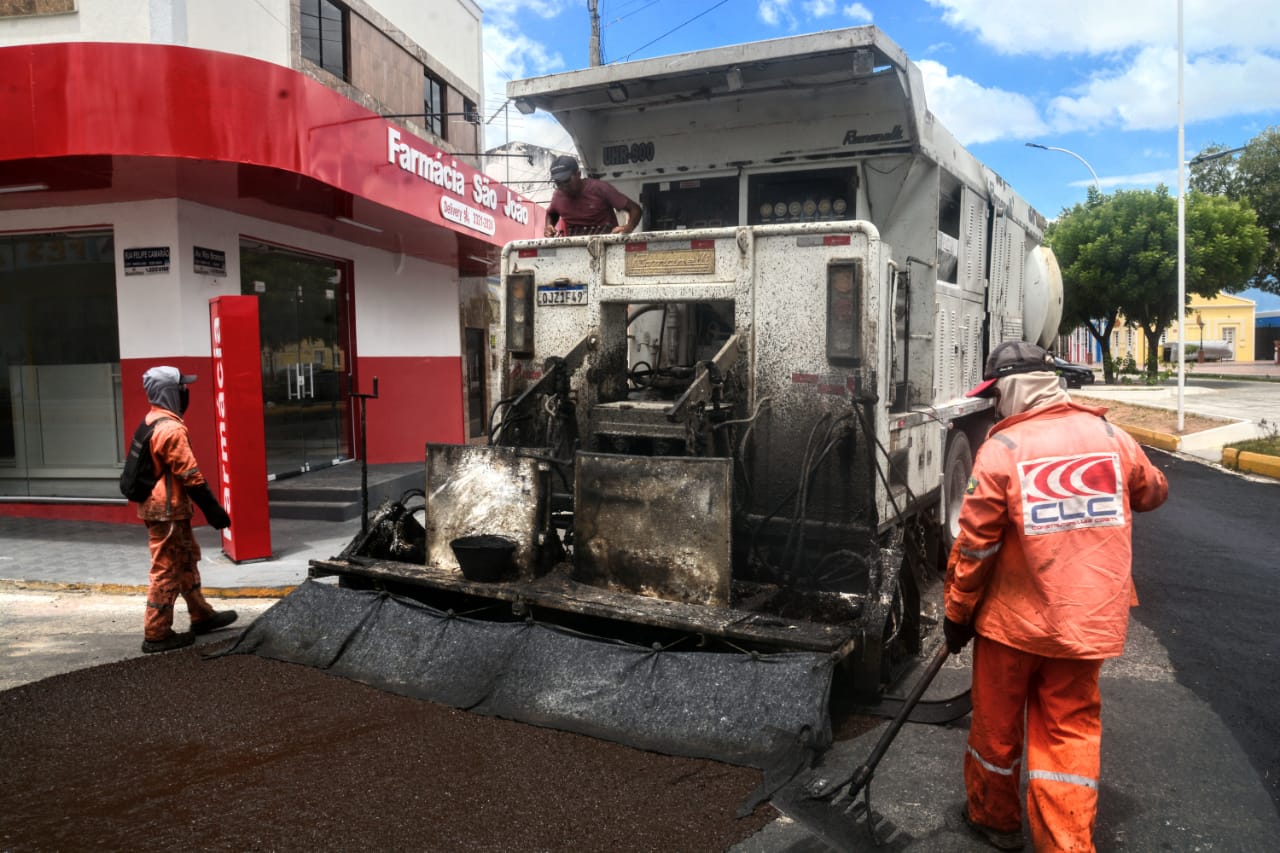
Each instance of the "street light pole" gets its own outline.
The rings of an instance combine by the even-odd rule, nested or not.
[[[1185,376],[1185,312],[1186,308],[1185,269],[1186,230],[1185,221],[1185,176],[1184,73],[1183,0],[1177,1],[1177,163],[1178,167],[1177,212],[1178,243],[1177,250],[1177,271],[1178,363],[1176,405],[1177,416],[1176,423],[1178,434],[1183,432],[1185,419],[1184,402]]]
[[[1055,151],[1067,154],[1075,158],[1086,167],[1092,177],[1095,188],[1101,196],[1100,181],[1093,167],[1080,155],[1067,149],[1058,147],[1048,146],[1042,144],[1027,142],[1025,146],[1044,150]]]

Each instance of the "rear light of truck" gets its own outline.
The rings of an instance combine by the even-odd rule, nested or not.
[[[506,283],[506,311],[507,351],[514,355],[523,357],[532,356],[534,351],[533,325],[534,282],[532,273],[519,273],[507,276]]]
[[[860,361],[861,341],[860,307],[862,286],[862,263],[857,260],[843,260],[830,263],[827,268],[827,298],[826,343],[828,360],[835,363],[856,364]]]

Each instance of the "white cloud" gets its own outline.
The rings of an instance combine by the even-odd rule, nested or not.
[[[967,77],[950,74],[946,66],[932,60],[923,60],[917,63],[922,73],[928,107],[947,129],[963,144],[983,143],[1006,138],[1030,138],[1044,133],[1046,129],[1033,102],[1025,96],[1008,90],[984,87]]]
[[[945,23],[974,33],[982,43],[1008,54],[1104,54],[1150,45],[1177,45],[1176,5],[1168,0],[1128,0],[1119,4],[1109,0],[1052,0],[1030,3],[1025,0],[925,0],[942,11]],[[1280,29],[1280,5],[1273,0],[1185,0],[1183,16],[1184,43],[1190,53],[1227,47],[1273,49]]]
[[[1153,188],[1161,183],[1167,187],[1174,188],[1177,181],[1177,173],[1176,166],[1172,165],[1167,170],[1153,171],[1128,175],[1120,175],[1104,176],[1099,178],[1099,183],[1103,191],[1125,188]],[[1085,179],[1070,182],[1070,186],[1087,187],[1092,185],[1092,179]]]
[[[972,33],[978,41],[1000,53],[1045,57],[1046,68],[1055,56],[1094,56],[1096,65],[1088,80],[1051,100],[1045,108],[1049,124],[1058,132],[1098,129],[1150,130],[1174,127],[1177,120],[1177,7],[1168,0],[1128,0],[1119,4],[1108,0],[1044,0],[1035,4],[1020,0],[927,0],[950,26]],[[1190,122],[1261,113],[1280,109],[1280,88],[1269,82],[1280,77],[1280,52],[1276,47],[1280,30],[1280,4],[1273,0],[1185,0],[1183,12],[1185,118]]]
[[[870,23],[873,19],[873,14],[863,3],[855,2],[839,7],[838,0],[801,0],[799,5],[806,19],[816,21],[830,17],[838,12],[855,23]],[[799,28],[800,21],[792,6],[791,0],[757,0],[757,14],[761,21],[770,26],[783,28],[789,31],[794,31]]]
[[[542,75],[564,69],[565,62],[559,53],[525,35],[517,24],[516,14],[530,13],[550,20],[563,12],[563,4],[542,0],[486,0],[483,30],[484,74],[483,112],[486,121],[500,109],[505,101],[506,84],[510,80]],[[497,118],[485,128],[485,144],[489,149],[505,143],[509,129],[511,138],[553,148],[564,148],[569,144],[567,134],[552,117],[539,114],[524,116],[513,110],[508,110],[508,114]]]
[[[866,6],[861,3],[852,3],[845,6],[842,11],[845,17],[857,23],[870,23],[873,19],[873,13]]]
[[[1175,49],[1150,47],[1141,50],[1127,68],[1101,72],[1068,94],[1051,99],[1048,110],[1051,124],[1058,131],[1078,131],[1113,127],[1125,130],[1165,129],[1177,125],[1177,55]],[[1280,59],[1259,53],[1206,55],[1190,61],[1184,70],[1184,112],[1187,123],[1280,109],[1280,88],[1259,82],[1280,79]]]
[[[758,4],[758,15],[765,24],[772,26],[782,26],[789,30],[794,30],[797,26],[797,21],[790,8],[790,0],[761,0]]]

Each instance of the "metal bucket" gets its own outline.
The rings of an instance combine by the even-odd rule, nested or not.
[[[518,543],[510,538],[488,534],[460,537],[449,542],[463,575],[468,581],[489,582],[497,581],[510,574],[513,567],[513,555]]]

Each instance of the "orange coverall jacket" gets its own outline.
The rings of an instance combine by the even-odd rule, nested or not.
[[[187,493],[187,487],[206,483],[190,445],[187,427],[178,414],[153,404],[144,419],[150,424],[160,418],[170,419],[157,424],[152,434],[151,453],[161,475],[147,500],[138,505],[138,518],[149,521],[163,521],[189,519],[193,516],[192,503]]]
[[[1131,574],[1131,513],[1155,509],[1167,498],[1167,480],[1128,434],[1103,419],[1105,409],[1059,402],[1013,415],[994,425],[978,452],[959,519],[960,533],[949,556],[945,600],[946,616],[954,622],[973,625],[978,634],[1026,652],[1047,657],[1094,659],[1120,656],[1124,648],[1130,604],[1135,603]]]

